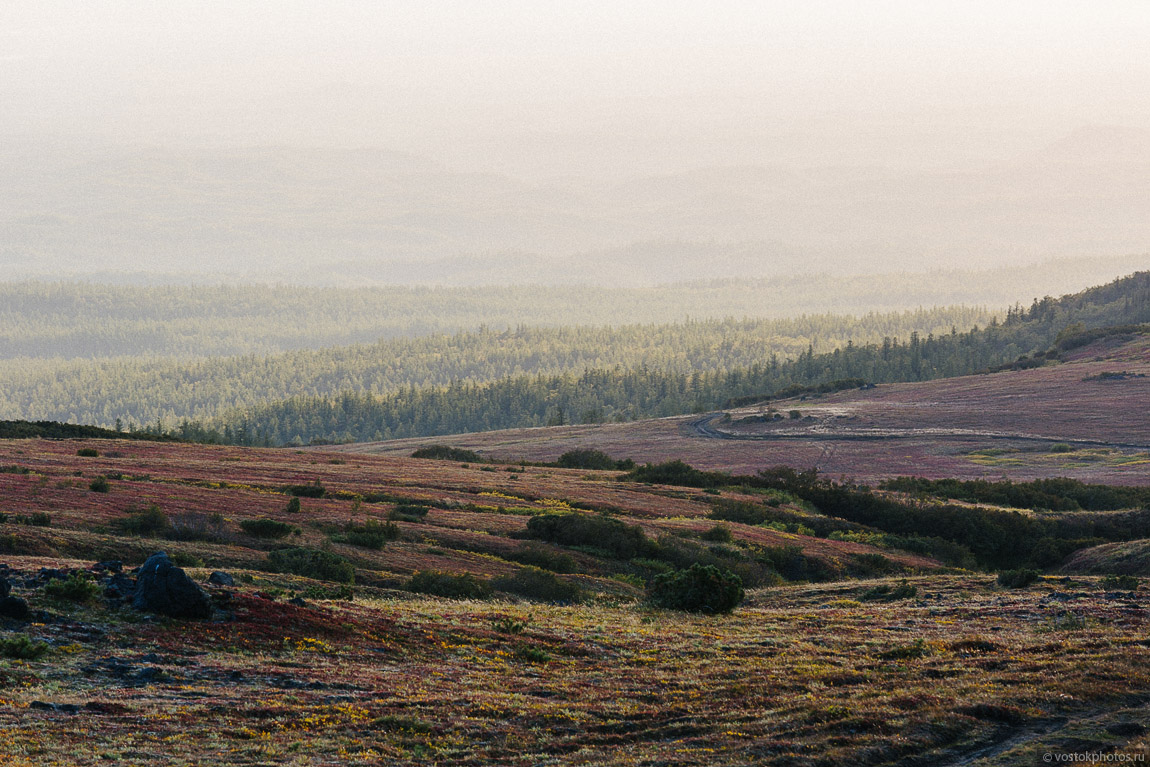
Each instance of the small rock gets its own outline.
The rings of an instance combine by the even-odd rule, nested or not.
[[[118,560],[109,560],[98,562],[92,566],[91,570],[99,572],[103,572],[118,573],[122,572],[122,562]]]
[[[141,568],[137,581],[133,604],[136,609],[182,618],[208,618],[211,614],[211,605],[209,595],[180,569],[174,565],[165,553],[159,552],[149,557]]]
[[[7,596],[0,600],[0,617],[10,618],[21,621],[29,621],[32,617],[26,601],[22,598],[11,596]]]
[[[303,599],[299,597],[295,597],[287,601],[288,603],[296,606],[305,607],[309,604]]]
[[[33,710],[54,711],[56,710],[56,705],[52,703],[37,700],[30,703],[28,707]]]
[[[154,667],[147,667],[139,671],[135,676],[136,680],[142,683],[149,683],[165,681],[169,678],[167,672],[162,669]]]
[[[213,571],[208,578],[208,584],[219,586],[234,586],[235,584],[234,578],[228,573],[221,571]]]

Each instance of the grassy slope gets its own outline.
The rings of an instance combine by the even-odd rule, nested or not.
[[[340,451],[402,455],[426,444],[453,444],[503,459],[553,460],[568,449],[589,447],[645,463],[680,458],[701,468],[748,474],[770,465],[817,466],[823,473],[869,481],[906,474],[933,477],[1030,479],[1049,476],[1068,476],[1092,482],[1150,485],[1150,421],[1135,417],[1150,399],[1150,336],[1107,340],[1068,353],[1067,362],[1033,369],[915,383],[883,385],[868,391],[852,390],[817,398],[771,402],[785,416],[793,408],[812,420],[737,423],[740,419],[761,414],[765,408],[753,407],[729,411],[733,422],[714,424],[721,431],[754,440],[703,439],[689,425],[697,416],[613,424],[529,429],[340,446]],[[1106,371],[1124,371],[1147,376],[1102,381],[1094,377]]]
[[[21,548],[41,555],[0,555],[0,560],[30,575],[42,566],[75,566],[115,554],[133,565],[157,547],[227,567],[241,577],[230,622],[142,621],[132,613],[60,605],[18,582],[16,591],[49,612],[25,630],[55,648],[36,662],[0,661],[0,760],[16,765],[131,763],[160,759],[169,764],[694,764],[698,765],[892,763],[919,756],[928,763],[1030,764],[1040,743],[1146,748],[1141,736],[1106,731],[1114,722],[1150,722],[1150,669],[1143,596],[1107,596],[1090,578],[1046,580],[1024,591],[1001,591],[990,576],[931,574],[929,561],[883,552],[922,573],[910,576],[919,598],[891,603],[860,602],[874,581],[785,586],[757,591],[731,616],[701,617],[644,609],[631,585],[604,577],[610,567],[593,557],[581,557],[584,574],[569,576],[599,595],[589,606],[563,607],[505,602],[454,602],[408,595],[388,588],[413,569],[435,566],[490,575],[514,568],[505,560],[456,548],[481,542],[488,552],[515,545],[504,533],[522,526],[526,511],[555,508],[560,501],[612,507],[652,532],[674,528],[708,529],[706,493],[619,483],[611,473],[528,468],[523,475],[435,461],[250,449],[101,441],[0,441],[0,465],[29,468],[29,474],[0,473],[7,513],[51,513],[52,527],[1,526]],[[230,522],[268,515],[300,525],[311,544],[321,540],[311,521],[346,521],[353,500],[304,498],[302,512],[288,514],[279,486],[318,480],[331,491],[384,491],[458,508],[431,511],[426,524],[401,523],[403,537],[378,553],[334,546],[358,559],[361,585],[355,602],[313,601],[302,607],[259,596],[307,586],[308,579],[253,571],[267,546],[236,533],[231,545],[148,541],[94,531],[131,508],[155,501],[169,514],[221,512]],[[874,549],[731,525],[737,539],[798,543],[814,556],[843,558]],[[120,472],[107,495],[86,489],[92,476]],[[35,702],[78,705],[76,714],[30,707]],[[359,516],[386,514],[392,504],[363,504]],[[98,459],[75,455],[81,445],[99,448]]]

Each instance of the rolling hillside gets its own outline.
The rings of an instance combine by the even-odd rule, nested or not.
[[[1150,485],[1150,422],[1140,416],[1150,398],[1150,336],[1124,332],[1066,352],[1063,362],[1033,368],[915,383],[884,384],[871,389],[781,399],[712,413],[617,424],[586,425],[516,430],[338,446],[340,452],[403,455],[428,444],[447,443],[502,459],[553,460],[570,449],[591,448],[640,462],[657,462],[678,458],[701,468],[748,474],[776,464],[817,468],[825,475],[851,477],[868,482],[900,475],[969,478],[1008,476],[1017,479],[1064,476],[1105,483]]]
[[[620,472],[103,439],[0,441],[0,577],[5,595],[0,626],[0,754],[15,767],[143,762],[311,765],[475,765],[816,763],[1030,765],[1036,750],[1065,748],[1068,741],[1144,754],[1150,687],[1144,592],[1135,579],[1116,592],[1105,577],[1051,577],[1008,588],[991,574],[943,569],[936,560],[890,547],[893,539],[823,515],[789,494],[739,487],[693,489],[632,481]],[[691,562],[713,562],[741,571],[748,594],[732,613],[704,614],[656,608],[644,600],[644,585]],[[142,588],[133,568],[161,549],[208,591],[210,618],[164,617],[124,601],[123,590]],[[748,510],[816,525],[845,525],[853,534],[817,536],[799,524],[716,521]],[[582,519],[583,543],[550,541],[536,519]],[[958,508],[972,521],[996,518],[1033,526],[1026,515]]]

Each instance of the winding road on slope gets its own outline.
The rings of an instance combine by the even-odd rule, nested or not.
[[[1052,444],[1062,443],[1080,447],[1104,447],[1137,450],[1150,450],[1150,445],[1023,433],[937,427],[925,428],[840,428],[829,426],[824,422],[808,430],[792,430],[762,434],[741,434],[722,431],[714,424],[728,414],[721,412],[713,412],[686,423],[684,431],[690,436],[712,439],[754,441],[777,441],[786,440],[813,441],[884,440],[921,438],[938,439],[956,438],[967,439],[974,438],[1030,442]]]

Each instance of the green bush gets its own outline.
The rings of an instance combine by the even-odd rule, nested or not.
[[[331,541],[376,550],[381,550],[387,541],[396,539],[400,533],[397,526],[390,522],[385,524],[373,519],[369,519],[362,526],[349,521],[344,528],[344,532],[332,536]]]
[[[319,480],[316,480],[308,484],[302,484],[290,485],[283,488],[284,492],[294,497],[323,498],[327,491],[322,485]]]
[[[158,531],[167,539],[182,541],[204,541],[228,543],[233,537],[227,528],[226,521],[222,514],[218,512],[207,514],[195,512],[184,512],[168,519],[167,529]]]
[[[577,565],[576,560],[568,554],[554,551],[540,545],[526,544],[514,551],[504,555],[505,558],[522,564],[532,566],[559,573],[568,573],[575,572]]]
[[[354,568],[348,560],[334,553],[303,547],[272,550],[268,556],[268,565],[271,571],[289,573],[314,578],[320,580],[327,580],[351,584],[354,580]]]
[[[590,546],[601,549],[622,560],[651,553],[652,545],[638,525],[627,525],[616,519],[596,514],[573,512],[569,513],[551,513],[530,517],[524,536],[568,546]]]
[[[554,573],[535,567],[528,566],[517,570],[514,574],[494,579],[491,584],[495,589],[536,601],[560,603],[577,603],[583,600],[582,589],[557,577]]]
[[[730,543],[732,540],[732,535],[729,527],[722,524],[718,524],[701,534],[700,539],[708,541],[722,543]]]
[[[896,587],[892,589],[889,585],[881,585],[873,587],[862,594],[860,598],[861,601],[893,601],[905,599],[911,599],[917,597],[917,587],[909,584],[904,580]]]
[[[417,571],[407,583],[405,588],[410,591],[455,599],[484,599],[491,595],[491,587],[487,582],[469,574],[454,574],[441,571]]]
[[[95,601],[100,592],[100,587],[89,578],[73,572],[67,579],[53,579],[45,585],[44,592],[47,597],[58,600],[67,601],[83,604]]]
[[[240,522],[241,529],[246,533],[255,537],[267,539],[280,539],[292,534],[300,532],[299,528],[290,524],[267,518],[259,518],[250,520],[244,520]]]
[[[431,508],[430,505],[406,502],[400,502],[388,513],[388,518],[395,521],[418,522],[422,522]]]
[[[98,457],[99,453],[97,449],[93,448],[81,448],[77,450],[76,455],[82,457]]]
[[[625,475],[624,479],[640,482],[702,488],[720,487],[730,483],[731,479],[728,475],[716,472],[707,472],[696,469],[679,459],[658,464],[646,464],[634,468]]]
[[[51,516],[46,512],[34,512],[30,514],[18,514],[13,517],[13,523],[20,525],[42,527],[51,527]]]
[[[411,454],[413,458],[446,460],[476,463],[482,463],[486,460],[479,454],[470,450],[441,445],[434,445],[418,449]]]
[[[352,601],[354,598],[354,591],[350,586],[344,585],[327,587],[316,584],[308,586],[302,593],[301,596],[306,599],[321,600],[331,600]]]
[[[188,552],[178,551],[173,551],[170,558],[173,564],[181,568],[204,567],[205,563],[203,559],[195,555]]]
[[[45,642],[33,640],[25,634],[19,634],[9,637],[0,638],[0,656],[8,658],[23,660],[35,660],[40,658],[48,652],[51,647]]]
[[[152,537],[165,535],[170,529],[170,523],[165,513],[153,502],[145,508],[129,510],[127,516],[116,521],[112,524],[127,534]]]
[[[605,452],[592,449],[575,449],[562,454],[556,462],[556,466],[563,468],[598,470],[624,470],[633,468],[634,462],[629,460],[617,461]]]
[[[934,649],[921,638],[917,638],[915,642],[909,645],[899,646],[893,648],[879,653],[879,658],[886,660],[907,660],[920,658],[929,656],[934,654]]]
[[[655,576],[648,588],[648,596],[651,603],[658,607],[704,613],[724,613],[732,611],[743,599],[744,593],[741,578],[730,571],[723,571],[712,565],[701,565],[697,563],[688,568]]]
[[[107,478],[101,475],[94,478],[89,484],[89,489],[94,492],[104,493],[108,493],[110,489],[110,485]]]
[[[1132,575],[1107,575],[1100,579],[1099,584],[1103,589],[1110,590],[1134,591],[1138,589],[1140,585],[1140,579]]]
[[[1002,571],[998,574],[997,581],[999,585],[1009,589],[1025,588],[1038,580],[1039,574],[1036,570],[1030,569],[1017,569],[1013,570]]]
[[[532,663],[548,663],[551,659],[551,655],[544,650],[526,645],[519,645],[514,650],[513,655],[516,659]]]
[[[301,510],[301,503],[298,496],[292,496],[289,500],[284,510],[289,513],[299,513]]]

